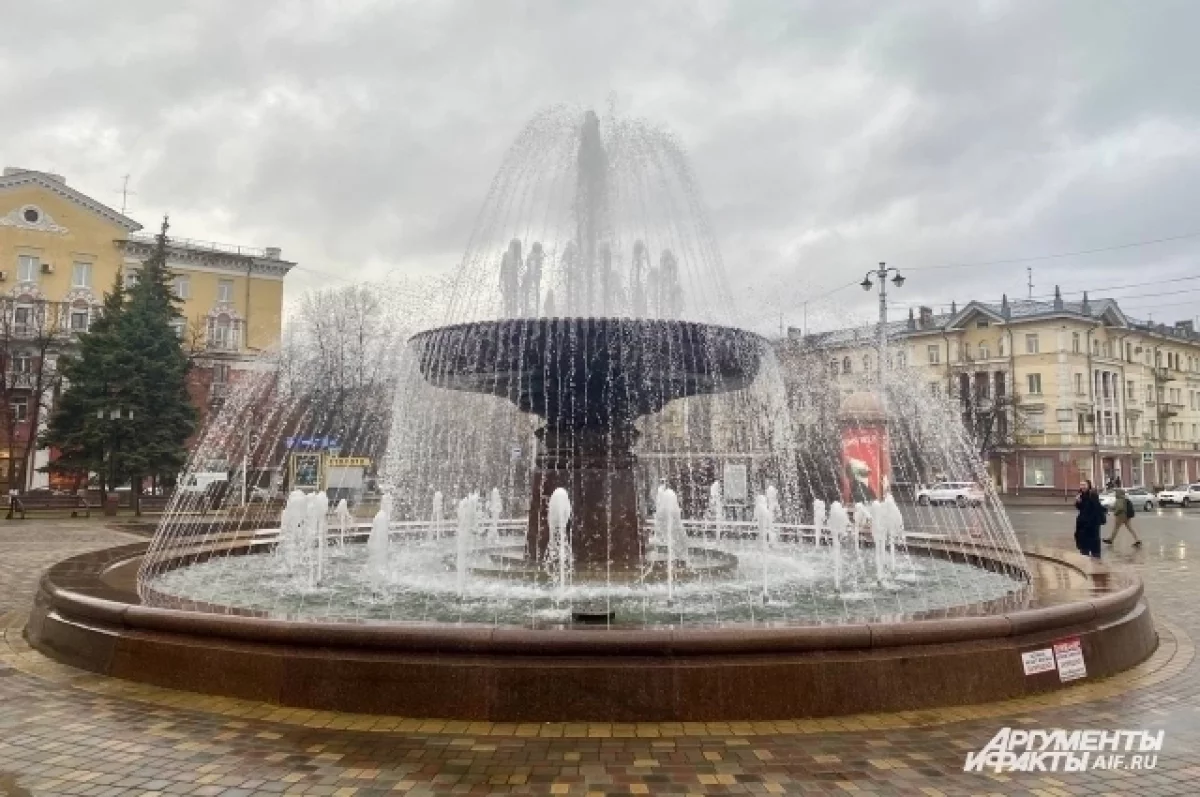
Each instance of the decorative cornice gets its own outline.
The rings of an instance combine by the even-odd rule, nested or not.
[[[216,302],[205,318],[214,319],[222,315],[226,315],[233,321],[240,322],[244,320],[242,316],[230,302]]]
[[[142,225],[63,183],[42,173],[34,171],[25,171],[0,177],[0,190],[30,185],[36,185],[87,209],[93,213],[131,232],[142,230]]]
[[[57,224],[51,215],[40,208],[30,205],[25,205],[11,211],[6,215],[0,218],[0,226],[6,226],[29,230],[58,234],[65,234],[69,232],[67,228]],[[39,222],[29,222],[24,217],[25,210],[31,207],[35,207],[39,216]]]
[[[81,287],[76,287],[68,291],[64,296],[64,301],[69,304],[73,304],[77,301],[82,300],[86,301],[90,306],[99,304],[91,288]]]
[[[47,299],[36,282],[26,282],[17,282],[9,291],[9,295],[14,298],[18,298],[27,297],[36,301],[41,301]]]
[[[295,264],[287,261],[194,248],[168,245],[168,267],[174,262],[179,264],[223,271],[238,275],[246,274],[284,278]],[[120,240],[116,242],[127,257],[144,260],[153,253],[154,244],[135,240]]]

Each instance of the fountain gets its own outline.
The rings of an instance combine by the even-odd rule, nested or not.
[[[179,510],[166,515],[151,544],[66,561],[48,572],[27,634],[37,647],[67,662],[135,680],[313,708],[506,721],[587,720],[633,721],[774,718],[916,708],[1002,698],[1058,687],[1056,679],[1024,677],[1019,654],[1057,636],[1078,635],[1094,653],[1088,674],[1103,675],[1133,666],[1153,649],[1153,633],[1137,580],[1048,554],[1024,555],[994,491],[980,508],[901,507],[888,492],[889,469],[938,468],[980,479],[979,461],[951,407],[931,406],[926,385],[889,380],[886,399],[840,394],[819,350],[796,355],[737,325],[720,260],[687,159],[672,137],[645,123],[556,110],[541,115],[520,135],[495,178],[441,322],[413,336],[399,353],[390,427],[374,429],[383,492],[372,522],[360,526],[340,500],[331,530],[327,495],[293,490],[281,512],[263,506],[211,517]],[[200,441],[202,452],[228,449],[252,411],[319,422],[322,412],[298,397],[260,390],[258,402],[231,400]],[[281,438],[329,434],[308,428],[280,431]],[[863,462],[846,488],[846,460]]]

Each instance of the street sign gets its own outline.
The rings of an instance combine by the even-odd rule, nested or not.
[[[326,466],[330,468],[340,468],[359,467],[366,468],[371,466],[371,459],[366,457],[327,457],[326,462]]]

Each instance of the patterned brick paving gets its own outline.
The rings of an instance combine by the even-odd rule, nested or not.
[[[1200,547],[1191,542],[1200,532],[1200,512],[1138,517],[1147,544],[1143,551],[1114,554],[1144,577],[1164,642],[1153,658],[1135,671],[1042,698],[958,709],[813,721],[762,723],[608,725],[459,723],[294,711],[242,701],[209,698],[102,679],[60,666],[27,649],[18,632],[39,569],[69,553],[128,542],[130,537],[82,520],[0,524],[0,795],[230,795],[271,794],[341,795],[522,794],[623,795],[646,794],[877,794],[1192,795],[1200,793],[1200,669],[1191,640],[1200,634],[1194,606],[1200,594],[1192,579]],[[995,775],[961,772],[966,752],[980,748],[1001,726],[1164,730],[1167,740],[1154,771]],[[1070,516],[1041,510],[1014,513],[1014,523],[1031,542],[1069,544]]]

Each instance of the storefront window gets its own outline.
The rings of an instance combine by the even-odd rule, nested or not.
[[[1025,486],[1032,487],[1053,486],[1053,459],[1048,457],[1025,457],[1024,462],[1024,478]]]

